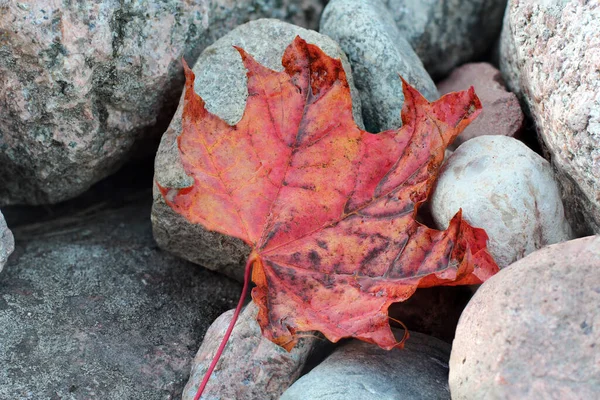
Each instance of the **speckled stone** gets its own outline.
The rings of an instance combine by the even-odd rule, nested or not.
[[[402,34],[408,41],[420,58],[429,74],[435,79],[441,78],[447,74],[455,67],[464,63],[480,58],[491,49],[500,33],[506,0],[380,0],[384,2]]]
[[[504,136],[481,136],[467,141],[461,145],[443,165],[431,197],[431,213],[438,228],[445,229],[453,215],[461,207],[463,211],[463,216],[471,225],[485,229],[489,237],[488,249],[500,267],[504,268],[528,254],[546,245],[573,239],[573,234],[565,216],[559,190],[549,163],[518,140]]]
[[[409,399],[450,399],[448,384],[448,364],[450,345],[437,339],[417,333],[412,333],[403,349],[383,350],[375,345],[355,340],[349,341],[335,350],[327,359],[297,381],[281,396],[281,400],[386,400]],[[400,337],[404,334],[400,331],[395,334]]]
[[[1,212],[0,213],[0,272],[1,272],[9,257],[14,250],[14,238],[12,233],[8,227]]]
[[[592,236],[550,246],[533,253],[490,278],[479,288],[461,316],[452,348],[449,380],[453,400],[488,399],[595,399],[600,391],[600,292],[600,236]]]
[[[206,49],[199,58],[193,69],[196,75],[195,90],[204,100],[209,111],[217,115],[230,124],[234,124],[241,119],[247,98],[246,73],[239,54],[232,46],[236,45],[242,47],[259,62],[269,68],[282,71],[281,59],[285,50],[295,37],[299,35],[308,42],[317,45],[330,56],[341,59],[348,79],[354,104],[354,116],[357,123],[362,124],[360,113],[360,100],[353,83],[350,66],[343,51],[331,38],[287,23],[272,19],[262,19],[241,25]],[[191,224],[169,207],[155,185],[152,218],[155,239],[160,247],[188,260],[225,274],[242,281],[245,261],[250,252],[250,248],[240,240],[205,230],[200,224]],[[181,132],[182,101],[178,110],[162,138],[155,161],[155,179],[162,187],[177,188],[188,187],[193,183],[185,174],[180,159],[176,139]]]
[[[168,0],[128,1],[110,0],[88,1],[20,0],[0,2],[0,205],[54,203],[74,197],[114,171],[131,157],[154,150],[176,107],[183,81],[181,62],[182,56],[192,65],[203,49],[238,25],[252,19],[268,16],[275,16],[315,28],[322,5],[319,0],[290,1],[284,0],[248,0],[234,1],[200,0],[188,1]]]
[[[333,0],[326,6],[321,19],[320,32],[331,37],[338,42],[348,56],[357,88],[360,94],[365,125],[366,129],[373,133],[388,129],[396,129],[402,125],[400,114],[404,100],[401,81],[399,75],[416,88],[430,101],[436,100],[439,96],[435,85],[425,70],[421,62],[407,41],[397,28],[389,11],[381,1],[347,0]]]
[[[546,155],[551,162],[561,186],[569,220],[578,235],[600,233],[600,3],[596,1],[569,1],[551,0],[542,2],[531,0],[510,1],[506,12],[500,47],[500,67],[510,89],[521,97],[534,120]]]
[[[246,400],[278,400],[283,392],[298,378],[316,341],[316,337],[306,337],[301,339],[290,353],[263,337],[256,319],[258,308],[251,301],[240,315],[230,338],[220,359],[202,395],[202,399],[209,400],[227,399]],[[183,394],[182,400],[192,400],[219,346],[232,318],[234,310],[229,310],[218,318],[210,327],[194,360],[190,377]]]

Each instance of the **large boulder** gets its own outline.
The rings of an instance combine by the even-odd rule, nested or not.
[[[12,233],[8,227],[1,212],[0,213],[0,272],[1,272],[9,257],[14,250],[14,238]]]
[[[400,114],[404,100],[400,75],[417,89],[430,101],[436,100],[439,96],[434,83],[424,68],[422,63],[396,25],[390,12],[382,1],[346,0],[333,0],[326,6],[321,19],[320,32],[331,37],[338,42],[349,58],[357,88],[360,94],[364,120],[366,129],[371,132],[379,132],[388,129],[396,129],[402,125]]]
[[[546,155],[551,161],[561,186],[566,205],[567,215],[578,234],[600,233],[600,3],[596,1],[571,1],[551,0],[542,2],[533,0],[511,0],[506,11],[500,47],[500,66],[509,87],[520,96],[534,120]]]
[[[518,140],[504,136],[481,136],[467,141],[460,146],[444,164],[431,197],[431,210],[433,218],[438,228],[445,229],[453,215],[462,207],[463,217],[473,225],[485,229],[489,237],[488,249],[500,267],[504,268],[528,254],[546,245],[566,241],[574,237],[566,219],[560,193],[549,163]]]
[[[13,231],[17,240],[16,248],[0,279],[0,399],[132,399],[157,400],[181,398],[192,360],[203,334],[216,316],[235,305],[241,287],[234,281],[193,265],[158,249],[152,237],[149,218],[151,193],[148,188],[136,195],[120,190],[118,199],[96,201],[83,208],[75,209],[56,220],[13,225]],[[9,221],[28,219],[26,215],[19,217],[7,208],[5,213]]]
[[[600,392],[600,306],[600,236],[592,236],[546,247],[504,269],[484,283],[476,293],[461,316],[452,348],[449,383],[453,399],[594,399]]]
[[[125,2],[114,0],[59,2],[47,0],[0,1],[0,204],[24,203],[31,204],[54,203],[79,195],[97,181],[113,172],[131,157],[154,149],[176,107],[183,81],[181,66],[182,56],[192,65],[203,49],[236,26],[251,19],[267,16],[275,16],[314,28],[322,6],[320,0],[305,0],[300,3],[284,0],[200,1],[157,0]]]
[[[358,124],[362,124],[360,113],[360,100],[352,82],[351,68],[342,50],[332,39],[324,35],[273,19],[262,19],[241,25],[206,49],[199,58],[193,70],[196,75],[195,90],[205,101],[208,110],[232,125],[241,119],[247,98],[246,73],[239,54],[233,46],[240,46],[264,66],[276,70],[282,71],[281,59],[286,48],[298,34],[308,42],[317,45],[330,56],[341,60],[349,82],[354,106],[354,117]],[[240,240],[205,230],[201,225],[190,223],[170,208],[155,185],[152,218],[155,239],[160,247],[186,259],[242,281],[245,260],[250,252],[249,247]],[[192,185],[191,178],[187,177],[181,164],[177,142],[177,138],[181,131],[182,100],[169,127],[163,135],[155,160],[155,182],[164,187],[173,188],[183,188]]]
[[[499,34],[502,27],[502,18],[505,8],[506,0],[386,0],[380,0],[385,2],[399,29],[406,38],[420,58],[430,75],[437,79],[449,73],[453,68],[466,62],[481,58],[491,49]]]
[[[258,307],[251,301],[240,315],[235,327],[203,393],[203,398],[247,400],[261,399],[266,400],[278,400],[283,392],[298,378],[318,337],[308,335],[300,340],[290,353],[264,337],[256,319]],[[218,318],[210,327],[194,360],[190,377],[183,394],[182,400],[192,400],[209,366],[213,359],[233,316],[234,310],[229,310]]]
[[[324,361],[297,381],[281,396],[281,400],[385,400],[408,399],[450,399],[448,384],[448,361],[450,350],[450,345],[437,339],[417,333],[412,333],[403,349],[383,350],[373,344],[352,340],[339,347]],[[395,333],[400,336],[404,333],[400,331]]]

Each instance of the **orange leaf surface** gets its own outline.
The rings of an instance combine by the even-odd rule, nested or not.
[[[243,117],[237,125],[231,126],[206,110],[204,102],[194,91],[194,75],[186,65],[186,88],[181,133],[178,142],[184,169],[194,181],[193,186],[183,189],[160,188],[167,203],[190,221],[215,231],[242,239],[252,247],[253,280],[256,285],[251,294],[259,308],[258,321],[266,337],[289,350],[295,344],[298,332],[318,330],[333,342],[345,337],[353,337],[390,349],[398,344],[390,329],[387,311],[390,304],[405,300],[419,287],[481,283],[499,270],[486,248],[487,234],[463,221],[458,211],[445,232],[431,229],[415,221],[417,207],[428,197],[448,144],[480,113],[481,105],[473,90],[448,94],[432,104],[403,80],[405,101],[402,113],[403,128],[374,134],[359,129],[353,119],[349,87],[340,61],[329,57],[318,48],[297,37],[285,51],[282,72],[273,71],[259,64],[243,50],[238,48],[247,71],[249,95]]]

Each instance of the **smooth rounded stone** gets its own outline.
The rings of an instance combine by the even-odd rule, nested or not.
[[[0,278],[0,399],[127,399],[161,400],[181,398],[191,363],[202,336],[214,318],[234,305],[241,289],[238,283],[192,264],[158,249],[153,239],[148,215],[151,207],[151,189],[146,189],[132,196],[119,189],[119,199],[100,199],[82,209],[76,207],[57,220],[16,224],[11,221],[27,219],[14,214],[9,207],[3,210],[12,227],[17,243],[16,248]]]
[[[453,215],[462,207],[464,219],[474,226],[485,229],[489,237],[488,248],[498,265],[503,268],[530,253],[546,245],[565,241],[574,237],[565,216],[558,186],[554,179],[552,169],[549,163],[522,143],[514,138],[502,136],[481,136],[463,143],[446,162],[442,168],[431,198],[432,216],[438,228],[445,229]]]
[[[349,341],[339,347],[324,361],[297,381],[281,396],[281,400],[386,400],[409,399],[450,399],[448,384],[448,361],[450,353],[450,345],[432,337],[412,332],[403,349],[383,350],[375,345],[355,340]],[[403,331],[395,331],[396,337],[402,337]]]
[[[499,70],[487,63],[470,63],[456,68],[449,77],[436,85],[441,95],[456,91],[467,90],[472,85],[483,106],[481,114],[455,139],[451,146],[454,149],[467,140],[484,135],[499,135],[517,137],[523,126],[524,116],[516,95],[506,90]]]
[[[12,233],[7,226],[6,222],[2,213],[0,211],[0,272],[1,272],[9,257],[14,250],[14,238]]]
[[[148,154],[154,150],[175,109],[183,85],[182,56],[192,65],[203,49],[238,25],[252,19],[268,16],[276,16],[314,27],[322,6],[320,0],[305,0],[301,3],[285,0],[252,0],[230,1],[207,0],[185,1],[173,0],[123,1],[111,0],[60,2],[48,0],[21,0],[17,1],[0,1],[0,183],[0,204],[33,204],[54,203],[74,197],[114,171],[133,156]]]
[[[493,46],[502,28],[502,18],[505,10],[506,0],[388,0],[384,0],[401,33],[408,41],[420,58],[429,74],[435,79],[445,76],[455,67],[464,63],[483,57]]]
[[[326,7],[321,18],[320,32],[329,36],[338,42],[350,60],[357,89],[360,93],[365,126],[368,131],[376,133],[388,129],[396,129],[402,125],[401,111],[404,100],[400,75],[410,84],[414,86],[431,102],[439,97],[436,87],[431,78],[425,70],[421,61],[405,38],[397,28],[390,12],[380,0],[369,1],[359,0],[331,0]]]
[[[261,330],[256,320],[259,308],[251,301],[240,315],[223,353],[219,360],[203,393],[202,399],[209,400],[227,399],[246,400],[262,399],[267,400],[278,400],[283,392],[298,378],[316,341],[316,337],[306,337],[301,339],[290,353],[262,336]],[[217,350],[233,316],[234,310],[230,310],[219,316],[207,331],[203,342],[194,360],[189,380],[184,390],[182,400],[192,400]]]
[[[506,12],[500,47],[500,67],[510,89],[521,97],[534,120],[547,157],[551,161],[562,189],[568,217],[579,236],[600,232],[600,3],[596,1],[581,2],[552,0],[542,1],[510,1]]]
[[[193,69],[196,76],[194,88],[206,103],[208,110],[233,125],[241,119],[247,98],[246,73],[239,54],[232,46],[240,46],[264,66],[279,71],[283,70],[281,62],[284,51],[296,36],[300,36],[308,42],[317,45],[330,56],[341,60],[349,82],[353,100],[354,116],[357,123],[362,124],[360,113],[360,100],[353,83],[350,66],[341,48],[329,37],[287,23],[272,19],[263,19],[247,23],[238,27],[206,49],[199,58]],[[251,249],[240,240],[205,230],[200,224],[191,224],[168,206],[155,184],[154,189],[154,203],[151,215],[155,239],[160,247],[190,261],[225,274],[238,280],[243,280],[244,264]],[[176,138],[181,132],[181,116],[183,109],[182,99],[169,127],[163,135],[155,161],[155,181],[164,187],[173,188],[189,187],[193,182],[185,173],[181,164]]]
[[[481,286],[461,316],[451,354],[449,383],[453,399],[594,399],[600,391],[600,307],[600,236],[592,236],[546,247],[532,254],[496,274]]]

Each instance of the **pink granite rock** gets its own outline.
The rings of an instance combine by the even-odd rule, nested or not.
[[[21,0],[17,1],[0,1],[0,204],[26,203],[31,204],[53,203],[74,197],[114,171],[132,156],[147,153],[156,148],[160,134],[165,130],[176,108],[183,81],[181,62],[183,56],[191,66],[203,49],[241,23],[264,16],[272,16],[315,28],[322,5],[319,0],[305,0],[301,2],[274,0],[257,1],[253,0],[199,0],[189,1],[167,0],[129,1],[106,0],[86,1]]]
[[[469,125],[457,138],[451,147],[455,149],[465,141],[477,136],[488,135],[500,135],[514,137],[518,135],[522,128],[524,117],[516,95],[507,91],[503,83],[500,71],[488,63],[469,63],[455,69],[450,76],[436,86],[441,95],[456,91],[465,90],[472,86],[483,104],[483,110],[476,120]]]
[[[202,399],[277,400],[281,395],[299,376],[312,348],[316,341],[316,337],[304,337],[289,353],[262,336],[256,317],[258,309],[251,301],[240,315],[232,334],[203,394]],[[218,317],[207,331],[203,342],[194,360],[190,377],[182,395],[182,400],[192,400],[218,348],[233,315],[234,310],[230,310]]]
[[[460,318],[452,348],[449,381],[452,399],[595,399],[600,391],[600,236],[592,236],[549,246],[537,251],[504,269],[484,283],[475,294]]]

